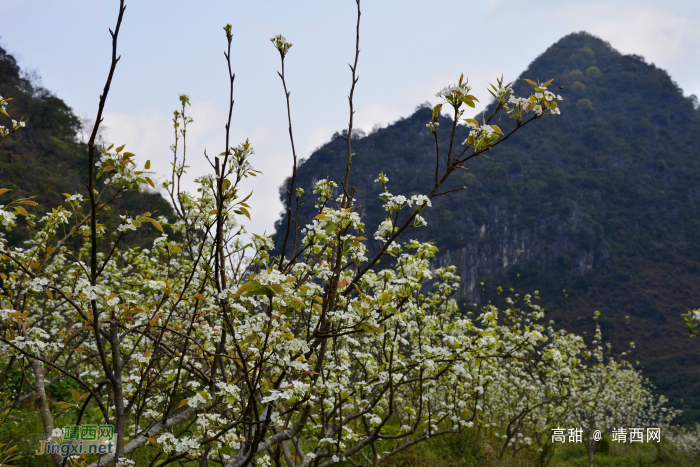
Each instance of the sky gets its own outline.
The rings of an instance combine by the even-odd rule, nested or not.
[[[250,232],[270,234],[282,210],[278,188],[291,171],[292,160],[284,94],[279,76],[280,57],[268,39],[282,33],[293,45],[285,61],[295,143],[299,158],[305,158],[347,125],[349,114],[347,98],[352,80],[348,65],[354,58],[356,6],[352,0],[242,1],[130,0],[127,5],[117,48],[121,56],[105,108],[105,138],[134,152],[142,162],[150,160],[158,181],[170,175],[173,143],[172,113],[179,105],[178,94],[189,94],[192,104],[188,111],[194,121],[188,128],[188,170],[186,188],[193,190],[195,177],[211,172],[203,154],[218,154],[225,150],[224,127],[228,109],[228,78],[224,54],[226,43],[223,25],[233,24],[232,63],[235,78],[231,141],[235,145],[249,138],[256,153],[251,163],[264,175],[244,181],[246,190],[252,190]],[[438,103],[435,93],[464,74],[483,104],[487,102],[486,85],[502,74],[507,80],[516,78],[532,60],[565,35],[583,30],[602,38],[624,54],[636,54],[666,70],[687,94],[700,94],[700,2],[676,0],[657,1],[593,0],[582,1],[458,0],[363,0],[361,4],[359,79],[355,93],[355,127],[369,132],[376,125],[383,126],[410,115],[421,102]],[[40,83],[85,117],[94,117],[110,64],[111,40],[107,27],[115,28],[118,0],[0,0],[0,45],[17,58],[20,66],[42,79]]]

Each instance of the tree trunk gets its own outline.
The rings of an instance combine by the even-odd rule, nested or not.
[[[49,402],[46,395],[44,381],[45,373],[38,360],[32,360],[30,364],[33,370],[35,377],[35,383],[36,403],[39,409],[40,414],[46,438],[50,438],[54,429],[54,421],[50,409]],[[54,463],[57,467],[61,466],[63,459],[60,454],[51,454]]]

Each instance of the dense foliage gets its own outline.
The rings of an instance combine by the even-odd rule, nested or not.
[[[508,144],[495,149],[447,181],[447,189],[467,188],[435,201],[432,209],[424,215],[428,227],[415,234],[417,239],[434,241],[439,250],[436,265],[456,264],[462,283],[458,296],[463,308],[474,303],[501,303],[498,285],[522,291],[540,290],[548,314],[563,328],[592,333],[591,310],[600,310],[603,333],[618,352],[624,351],[630,341],[645,342],[633,354],[662,392],[684,410],[683,421],[700,419],[700,356],[683,331],[682,313],[697,307],[700,297],[700,108],[696,97],[686,98],[667,73],[637,56],[620,54],[601,40],[584,32],[565,36],[531,63],[522,78],[555,78],[551,87],[563,96],[561,116],[524,134],[515,135]],[[408,197],[432,187],[435,157],[433,136],[424,123],[432,114],[428,105],[422,105],[410,116],[353,141],[356,197],[367,225],[377,225],[384,217],[378,186],[372,183],[376,173],[382,170],[395,185],[397,193]],[[318,179],[342,177],[345,142],[339,133],[320,148],[299,168],[296,185],[308,190]],[[299,225],[305,225],[314,214],[309,202],[300,208]],[[448,114],[439,118],[440,130],[453,126]],[[514,121],[503,117],[496,122],[506,131]],[[518,94],[528,85],[520,79],[513,86]],[[468,129],[457,126],[458,140],[465,139]],[[449,134],[442,131],[440,144],[446,146]],[[278,232],[287,224],[284,215],[277,224]],[[276,234],[277,252],[281,249],[280,233]]]

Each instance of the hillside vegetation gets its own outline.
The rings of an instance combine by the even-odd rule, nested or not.
[[[555,79],[551,87],[563,96],[561,117],[516,134],[509,143],[493,150],[488,158],[471,161],[467,169],[450,181],[449,190],[465,186],[465,190],[435,199],[433,208],[424,211],[428,226],[411,233],[416,239],[434,241],[440,252],[436,265],[457,264],[462,280],[461,297],[463,306],[487,302],[499,303],[498,285],[528,292],[539,290],[549,314],[563,327],[590,334],[593,328],[592,312],[599,309],[604,333],[618,352],[634,341],[638,349],[632,358],[640,361],[644,371],[675,406],[684,410],[683,422],[700,419],[700,356],[688,336],[680,315],[700,303],[700,122],[695,96],[688,98],[666,72],[638,56],[620,54],[605,42],[584,32],[565,36],[536,59],[513,85],[518,96],[529,86],[522,79]],[[390,178],[395,196],[425,193],[434,177],[435,150],[433,137],[426,125],[430,118],[429,105],[420,105],[414,114],[355,141],[351,181],[370,237],[384,218],[377,175],[381,170]],[[342,179],[345,143],[338,133],[300,166],[296,183],[310,194],[317,178]],[[312,201],[302,198],[298,224],[304,227],[315,214]],[[447,142],[453,121],[448,116],[440,117],[439,140]],[[466,138],[467,128],[458,125],[458,142]],[[506,131],[513,121],[504,118],[496,122]],[[284,217],[277,222],[278,233],[287,222]],[[283,235],[275,236],[279,252]],[[475,90],[478,97],[485,99],[489,94]],[[285,186],[281,188],[282,199],[286,200]]]
[[[0,47],[0,95],[13,98],[8,107],[9,114],[18,121],[21,117],[27,122],[26,127],[7,138],[0,150],[0,188],[12,189],[12,198],[31,197],[40,205],[30,210],[38,215],[64,202],[65,197],[62,193],[87,195],[87,145],[79,141],[78,134],[81,128],[81,121],[65,102],[23,75],[13,56]],[[158,193],[126,192],[111,207],[111,213],[107,221],[107,232],[111,232],[121,220],[116,213],[142,213],[148,211],[167,216],[173,214],[170,205]],[[156,229],[148,227],[126,238],[126,244],[146,244],[155,238]],[[20,219],[21,224],[8,235],[9,245],[18,245],[29,237],[26,224]],[[1,124],[8,126],[10,119],[0,115]],[[103,247],[114,239],[107,235]]]

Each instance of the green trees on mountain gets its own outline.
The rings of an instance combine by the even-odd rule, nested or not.
[[[434,206],[425,216],[428,227],[415,234],[422,240],[433,240],[439,249],[437,265],[457,264],[462,280],[460,295],[463,305],[500,301],[498,286],[526,291],[540,290],[544,305],[562,327],[592,332],[591,311],[601,310],[600,325],[616,349],[623,350],[629,341],[646,342],[634,355],[661,390],[685,411],[686,421],[700,417],[700,359],[683,330],[682,314],[700,304],[700,122],[696,99],[686,97],[665,71],[635,55],[622,55],[600,39],[582,32],[564,37],[534,60],[514,84],[516,95],[529,85],[521,79],[554,78],[551,88],[563,96],[561,116],[533,130],[526,138],[516,134],[509,145],[494,149],[449,181],[446,189],[467,188],[434,201]],[[397,193],[407,196],[424,191],[433,178],[434,140],[425,122],[431,118],[429,106],[419,106],[414,114],[353,142],[356,197],[369,230],[376,228],[383,218],[376,175],[382,169],[392,182],[399,182]],[[307,190],[318,177],[337,179],[344,142],[339,134],[318,150],[298,169],[297,185]],[[310,202],[300,207],[299,225],[308,224],[313,208]],[[512,128],[513,120],[503,117],[496,122],[505,131]],[[452,127],[451,117],[440,116],[440,130]],[[457,126],[458,140],[466,139],[468,128]]]
[[[0,180],[5,188],[11,189],[15,198],[33,196],[38,205],[32,212],[40,216],[53,207],[62,203],[66,197],[62,194],[84,193],[87,180],[87,145],[79,139],[82,122],[65,102],[23,75],[13,56],[0,47],[0,96],[13,98],[8,109],[14,119],[23,118],[27,123],[26,127],[10,136],[0,148]],[[142,212],[145,206],[167,216],[173,214],[170,205],[158,194],[141,191],[124,193],[117,201],[105,222],[114,229],[120,221],[116,211]],[[24,221],[20,221],[19,226],[6,234],[10,244],[17,245],[28,238],[30,234]],[[147,229],[133,236],[127,241],[141,243],[154,238],[156,229]],[[8,122],[8,118],[0,116]]]

